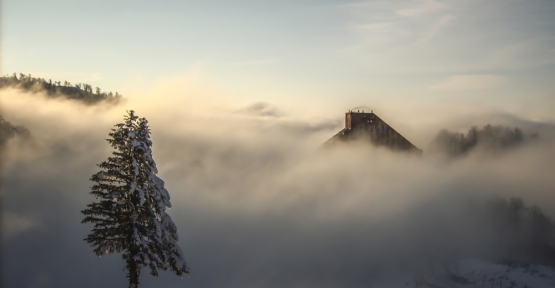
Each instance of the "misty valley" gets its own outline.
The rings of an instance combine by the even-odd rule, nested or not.
[[[7,287],[123,287],[127,285],[125,265],[116,246],[100,246],[94,253],[87,242],[95,244],[90,223],[81,224],[84,216],[100,209],[90,191],[106,177],[96,164],[118,166],[111,153],[141,133],[147,153],[150,180],[167,205],[159,209],[157,219],[171,227],[165,243],[174,253],[155,250],[161,262],[173,261],[171,267],[181,278],[163,268],[149,276],[151,261],[140,258],[145,269],[140,277],[140,287],[491,287],[507,288],[555,287],[555,134],[555,122],[535,120],[507,113],[438,116],[431,126],[405,124],[391,113],[351,111],[317,117],[306,117],[268,103],[226,104],[225,108],[202,105],[198,99],[188,99],[186,105],[144,97],[126,97],[81,83],[76,85],[15,74],[0,78],[3,109],[0,119],[0,139],[2,166],[3,284]],[[124,195],[103,197],[117,207]],[[136,182],[128,194],[143,192]],[[140,193],[140,206],[151,200]],[[104,206],[101,213],[111,213],[112,206]],[[115,134],[128,140],[119,143]]]

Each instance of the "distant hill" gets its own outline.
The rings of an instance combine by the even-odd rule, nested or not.
[[[48,97],[53,98],[64,98],[78,101],[90,105],[102,102],[117,103],[123,100],[122,96],[116,92],[102,92],[100,88],[96,87],[93,92],[92,86],[88,84],[80,83],[73,85],[67,81],[62,82],[58,81],[46,80],[42,78],[35,78],[30,75],[27,75],[20,73],[19,78],[15,72],[10,76],[7,75],[0,77],[0,89],[7,88],[15,88],[30,93],[45,92]]]

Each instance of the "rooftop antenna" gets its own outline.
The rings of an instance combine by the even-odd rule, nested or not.
[[[367,106],[357,106],[359,107],[355,107],[350,110],[355,111],[359,112],[358,113],[362,112],[363,113],[369,113],[367,112],[371,111],[369,107]]]

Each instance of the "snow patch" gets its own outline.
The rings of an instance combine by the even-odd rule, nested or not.
[[[472,259],[464,259],[446,266],[443,271],[432,276],[426,275],[422,278],[421,282],[426,284],[430,287],[451,287],[455,288],[462,287],[476,287],[519,288],[523,287],[530,288],[544,288],[555,287],[555,267],[539,265],[512,263],[514,264],[505,264],[493,263],[482,260]]]

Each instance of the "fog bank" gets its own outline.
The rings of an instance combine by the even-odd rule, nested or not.
[[[537,205],[548,217],[555,218],[553,126],[549,121],[539,122],[500,113],[474,115],[460,120],[439,117],[434,125],[420,126],[406,124],[397,129],[405,136],[420,135],[418,141],[427,145],[440,128],[455,130],[468,126],[469,119],[502,119],[497,122],[470,123],[481,127],[488,124],[520,127],[525,131],[538,132],[541,139],[497,156],[478,149],[455,161],[430,156],[416,157],[379,148],[356,145],[329,150],[319,146],[342,127],[342,110],[337,111],[338,116],[305,117],[266,103],[233,104],[222,101],[212,106],[193,98],[176,103],[131,99],[122,106],[87,106],[69,101],[49,100],[12,91],[2,94],[3,118],[29,129],[33,139],[12,138],[7,142],[2,156],[3,210],[3,284],[7,287],[74,287],[125,286],[126,280],[120,255],[97,258],[83,239],[92,228],[79,222],[84,217],[78,212],[94,199],[88,194],[91,184],[88,180],[110,153],[106,139],[112,126],[122,121],[125,110],[132,109],[151,123],[154,158],[171,197],[173,206],[169,213],[178,227],[181,247],[192,270],[191,276],[183,279],[165,272],[156,278],[143,273],[141,285],[147,287],[369,287],[383,287],[412,278],[438,263],[474,257],[495,261],[513,257],[506,251],[521,239],[510,240],[500,247],[500,236],[511,235],[490,215],[489,203],[496,198],[521,197],[526,206]]]

